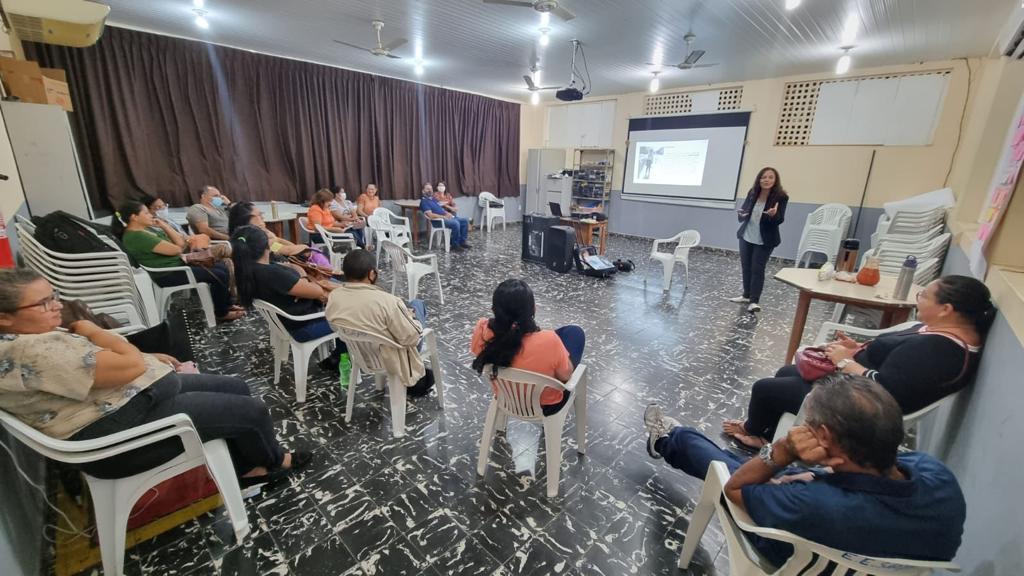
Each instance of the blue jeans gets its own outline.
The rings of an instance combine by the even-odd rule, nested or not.
[[[569,354],[569,356],[574,368],[580,364],[585,346],[585,333],[581,327],[574,325],[567,325],[555,330]],[[556,404],[542,406],[542,412],[546,415],[550,415],[557,412],[570,400],[570,393],[563,393],[563,397],[561,401]]]
[[[443,227],[451,229],[451,247],[460,246],[466,243],[468,235],[468,220],[462,217],[455,216],[441,220]]]
[[[292,327],[288,328],[289,334],[299,342],[308,342],[333,333],[333,329],[325,318],[321,318],[307,321],[300,326]],[[336,338],[334,348],[328,359],[333,365],[337,365],[341,354],[348,350],[344,342]]]

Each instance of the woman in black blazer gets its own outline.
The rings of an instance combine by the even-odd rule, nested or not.
[[[779,226],[783,223],[788,202],[788,197],[781,184],[781,178],[775,168],[765,167],[760,170],[738,213],[740,225],[737,234],[741,259],[743,287],[743,295],[728,299],[732,302],[748,304],[747,310],[752,313],[760,310],[759,300],[761,295],[767,262],[774,248],[780,244]]]

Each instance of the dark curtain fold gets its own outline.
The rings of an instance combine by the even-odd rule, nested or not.
[[[485,190],[502,197],[519,195],[519,104],[347,70],[108,26],[101,41],[86,50],[25,42],[26,57],[67,72],[75,111],[71,116],[86,181],[94,206],[111,207],[143,193],[162,196],[174,206],[193,203],[201,186],[213,183],[233,199],[304,201],[321,186],[343,185],[353,198],[366,183],[376,183],[385,199],[417,198],[423,182],[444,180],[455,195],[473,195]]]

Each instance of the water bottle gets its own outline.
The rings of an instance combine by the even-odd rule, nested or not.
[[[907,300],[911,287],[913,283],[917,267],[917,259],[912,255],[908,255],[905,260],[900,270],[896,283],[893,296],[897,300]]]
[[[340,354],[339,365],[339,384],[342,391],[346,391],[348,387],[352,365],[349,355],[347,352]]]

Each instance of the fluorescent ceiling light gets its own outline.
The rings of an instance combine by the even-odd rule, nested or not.
[[[802,0],[785,0],[785,10],[793,10],[800,6]]]
[[[837,75],[841,75],[845,74],[849,71],[851,64],[851,57],[848,53],[844,53],[838,60],[836,65],[835,72]]]
[[[660,88],[660,81],[657,74],[655,72],[654,76],[650,82],[649,87],[649,91],[652,93],[657,93]]]
[[[860,20],[856,13],[850,13],[845,20],[841,36],[841,45],[846,46],[852,45],[855,41],[859,30]]]
[[[199,9],[194,9],[195,16],[194,24],[201,29],[205,30],[209,28],[209,22],[205,17],[206,11]]]
[[[545,27],[549,26],[550,22],[550,13],[546,12],[540,13],[540,26]]]
[[[539,39],[539,44],[542,46],[548,46],[550,39],[548,35],[549,30],[547,28],[543,28],[539,31],[541,31],[541,35]]]
[[[535,91],[533,92],[532,92],[530,100],[532,105],[538,105],[540,101],[540,96],[539,92]]]
[[[424,67],[422,62],[417,61],[415,64],[414,71],[417,76],[421,76],[424,72]]]

